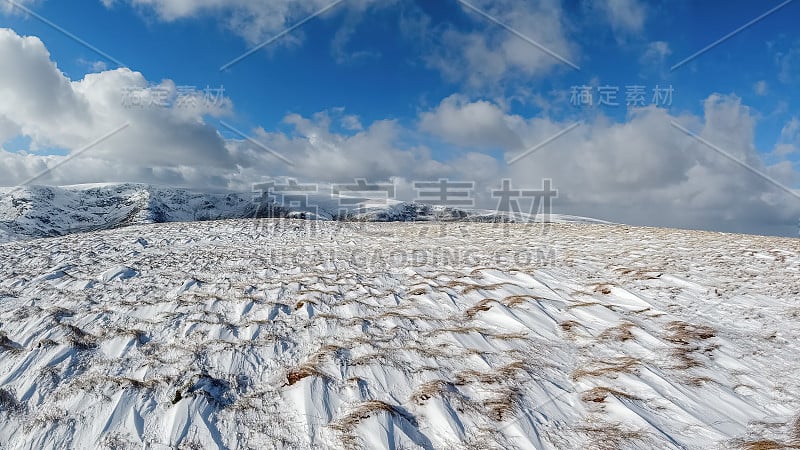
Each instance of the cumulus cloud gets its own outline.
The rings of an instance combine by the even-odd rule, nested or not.
[[[433,134],[452,144],[464,147],[482,149],[500,148],[505,149],[521,149],[522,145],[521,139],[510,127],[509,122],[514,119],[506,116],[499,106],[488,101],[469,102],[467,98],[461,95],[454,95],[447,98],[433,111],[422,113],[420,119],[420,129]]]
[[[427,37],[435,41],[427,59],[429,66],[438,70],[448,79],[479,87],[490,85],[511,77],[520,77],[524,79],[532,79],[548,73],[556,67],[564,65],[562,61],[545,52],[518,36],[498,26],[465,6],[462,12],[474,20],[477,31],[464,31],[451,27],[432,30]],[[474,6],[527,38],[574,64],[578,53],[566,36],[562,5],[556,0],[525,1],[521,0],[482,0],[471,2]],[[416,27],[407,27],[413,30],[430,22],[424,15],[418,22],[423,24]]]
[[[638,110],[624,123],[605,123],[599,119],[580,127],[529,158],[523,159],[511,168],[517,177],[552,178],[562,190],[559,201],[566,210],[629,223],[742,231],[776,232],[774,225],[781,222],[783,235],[792,233],[800,211],[800,202],[768,182],[671,126],[670,122],[674,120],[735,157],[791,186],[795,183],[794,172],[786,173],[784,168],[767,168],[754,148],[753,139],[755,118],[736,96],[711,95],[705,102],[703,116],[670,116],[666,110],[650,107]],[[547,122],[530,128],[534,140],[545,138],[551,130],[539,131]],[[568,124],[560,124],[554,128],[563,128]]]
[[[11,29],[0,29],[0,136],[5,141],[16,136],[31,138],[31,150],[59,148],[74,151],[79,149],[125,124],[127,128],[117,135],[91,149],[91,157],[122,167],[133,165],[141,167],[204,167],[233,171],[235,164],[218,132],[204,121],[204,116],[226,114],[230,102],[224,99],[218,104],[199,102],[194,108],[182,108],[159,103],[125,104],[126,93],[152,99],[156,95],[160,102],[175,96],[176,87],[170,79],[157,84],[149,83],[141,73],[120,69],[89,74],[80,80],[72,81],[60,71],[39,38],[19,36]],[[25,177],[10,175],[3,179],[8,183],[23,181]],[[14,164],[33,164],[30,158],[17,158]],[[114,172],[102,171],[102,176],[114,176]],[[37,164],[48,164],[49,159],[41,159]],[[88,166],[81,166],[80,170],[88,170]]]
[[[335,122],[326,112],[309,117],[290,115],[285,120],[295,131],[288,133],[274,133],[258,130],[259,140],[294,157],[300,164],[282,171],[262,172],[262,176],[290,175],[307,180],[346,181],[358,176],[374,180],[394,177],[403,199],[414,199],[413,182],[443,179],[475,181],[477,207],[496,208],[498,200],[490,195],[491,189],[499,189],[503,178],[510,178],[518,188],[540,188],[543,179],[551,179],[560,194],[554,205],[558,212],[596,217],[624,223],[793,235],[800,210],[799,201],[753,172],[759,171],[790,187],[798,183],[797,172],[786,161],[767,167],[754,146],[755,114],[735,96],[714,94],[705,99],[703,115],[672,116],[667,110],[652,106],[634,110],[625,122],[614,122],[600,115],[554,141],[537,152],[510,165],[479,151],[467,151],[446,159],[433,157],[429,148],[404,146],[404,135],[416,130],[406,130],[395,121],[377,121],[353,136],[330,131]],[[527,118],[502,112],[498,107],[482,100],[469,101],[460,95],[444,99],[441,104],[420,114],[419,130],[425,130],[450,143],[469,143],[469,125],[479,127],[482,134],[498,137],[490,145],[503,145],[504,136],[514,132],[526,146],[534,146],[568,127],[571,122],[542,117]],[[755,169],[749,171],[672,126],[673,120]],[[242,152],[251,152],[254,167],[267,167],[270,156],[242,141]],[[457,126],[473,110],[485,110],[492,119]],[[507,159],[520,154],[516,146],[507,145]]]
[[[668,43],[664,41],[655,41],[649,43],[641,59],[642,64],[662,65],[667,57],[672,53]]]
[[[217,17],[225,27],[241,36],[251,45],[258,44],[282,31],[289,26],[333,4],[333,0],[101,0],[108,8],[118,3],[127,3],[146,12],[155,14],[158,19],[168,22],[199,17]],[[373,0],[348,0],[335,8],[347,8],[351,10],[360,11],[377,2]],[[284,43],[298,40],[302,29],[285,37]]]
[[[615,32],[622,33],[633,33],[640,32],[644,25],[646,18],[646,11],[644,5],[637,0],[604,0],[599,2],[599,6],[605,13],[607,18]]]
[[[395,120],[366,121],[340,108],[307,116],[289,113],[279,128],[246,130],[261,146],[238,136],[225,138],[208,122],[208,117],[232,114],[230,100],[210,106],[201,102],[195,108],[126,106],[122,100],[127,88],[145,94],[173,96],[176,89],[172,81],[149,82],[141,73],[120,69],[91,74],[75,82],[61,73],[39,38],[20,36],[10,30],[0,30],[0,138],[3,142],[18,136],[30,137],[33,148],[62,148],[73,151],[127,122],[129,128],[50,174],[44,182],[58,184],[90,182],[133,181],[208,188],[227,188],[248,191],[252,183],[271,177],[290,176],[306,181],[339,182],[361,177],[376,181],[394,178],[402,185],[404,195],[413,196],[412,182],[446,178],[476,182],[478,207],[494,208],[497,201],[488,193],[508,177],[519,187],[538,188],[545,177],[551,179],[560,193],[555,205],[558,212],[590,216],[627,223],[783,234],[793,234],[800,211],[798,200],[669,125],[674,120],[756,169],[791,187],[797,184],[797,172],[786,162],[766,166],[754,144],[755,115],[737,96],[713,94],[705,100],[703,113],[677,116],[654,106],[635,110],[622,122],[599,115],[512,165],[479,150],[501,148],[508,159],[566,129],[572,122],[542,115],[527,117],[511,114],[495,103],[454,94],[419,116],[416,126],[410,128]],[[63,161],[66,156],[0,151],[0,180],[11,186]],[[446,157],[420,142],[420,135],[431,136],[466,149]],[[783,139],[796,142],[799,128],[795,119],[784,127]],[[290,167],[264,149],[266,145],[293,161]]]

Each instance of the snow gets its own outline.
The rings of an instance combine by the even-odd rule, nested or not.
[[[783,445],[798,444],[800,401],[799,340],[800,240],[585,223],[535,224],[446,223],[357,223],[268,219],[132,225],[122,228],[0,244],[0,449],[69,448],[464,448],[647,448],[686,449],[729,448],[762,441]]]
[[[534,220],[556,222],[606,223],[595,219],[555,214],[534,217],[482,210],[465,210],[386,199],[357,198],[341,195],[334,196],[321,193],[310,194],[306,204],[319,207],[282,206],[292,204],[283,200],[280,193],[272,193],[270,198],[258,193],[226,192],[202,192],[170,187],[141,184],[97,183],[57,187],[49,186],[32,186],[15,189],[0,187],[0,243],[16,240],[55,236],[108,229],[147,223],[186,222],[246,218],[258,218],[268,214],[269,205],[277,206],[272,214],[279,214],[294,218],[329,220],[337,219],[344,212],[350,221],[429,221],[444,218],[472,221],[496,221],[529,222]],[[345,199],[346,206],[340,205],[340,199]]]

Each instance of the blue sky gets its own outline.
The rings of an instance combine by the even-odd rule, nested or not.
[[[368,120],[392,118],[413,122],[418,111],[463,88],[460,83],[447,80],[420,59],[421,49],[432,43],[420,42],[400,31],[399,18],[418,8],[430,15],[433,25],[479,30],[486,21],[453,1],[432,2],[404,1],[366,14],[356,20],[354,33],[342,50],[348,61],[338,61],[331,42],[343,23],[352,22],[345,4],[308,23],[292,35],[303,42],[286,45],[286,38],[221,73],[218,68],[253,46],[220,24],[212,14],[165,22],[159,20],[153,11],[121,2],[108,7],[95,0],[73,2],[44,1],[33,5],[35,11],[154,81],[169,78],[181,85],[223,87],[236,105],[237,119],[243,124],[276,126],[289,111],[306,115],[339,106]],[[800,16],[800,6],[790,4],[673,72],[668,68],[781,2],[727,1],[724,8],[713,2],[650,2],[643,32],[619,36],[590,2],[564,2],[564,12],[570,23],[569,38],[582,49],[575,61],[582,70],[561,66],[542,79],[514,79],[503,93],[512,97],[518,87],[544,92],[547,99],[557,103],[573,86],[597,84],[621,87],[636,84],[653,89],[657,84],[675,88],[672,109],[700,112],[703,99],[714,92],[735,93],[764,116],[758,127],[758,144],[763,150],[772,148],[784,123],[798,110],[798,80],[780,81],[780,55],[797,45],[796,21]],[[6,15],[3,22],[21,34],[38,36],[43,40],[61,69],[74,80],[93,70],[92,63],[100,61],[112,69],[117,65],[26,14]],[[650,42],[667,42],[670,52],[663,60],[643,60]],[[542,108],[520,102],[512,102],[512,112],[535,114]],[[616,120],[624,120],[627,107],[603,107]],[[560,110],[564,116],[575,117],[591,114],[585,107]],[[496,95],[493,89],[469,89],[471,97],[482,98]],[[768,93],[759,96],[754,85],[765,81]]]
[[[220,67],[331,2],[280,0],[241,1],[89,0],[66,2],[39,0],[21,4],[119,61],[151,86],[225,87],[225,110],[198,111],[194,120],[216,130],[226,151],[223,159],[237,170],[211,174],[215,183],[239,190],[255,177],[289,175],[310,179],[326,177],[324,158],[304,165],[318,170],[281,169],[274,161],[262,172],[252,158],[242,160],[244,138],[221,121],[281,152],[311,158],[309,146],[346,153],[352,145],[374,146],[375,159],[359,177],[465,176],[491,167],[491,178],[511,176],[516,171],[502,169],[509,156],[535,144],[575,121],[583,123],[580,139],[555,141],[548,152],[575,145],[588,151],[592,142],[614,143],[646,138],[648,118],[658,116],[677,121],[789,187],[796,188],[800,69],[800,2],[791,2],[673,71],[670,67],[783,2],[719,2],[612,0],[584,1],[530,0],[479,0],[473,5],[580,67],[577,71],[456,1],[392,1],[348,0],[222,72]],[[796,222],[784,213],[767,220],[753,204],[731,214],[720,212],[737,199],[699,200],[707,192],[731,190],[724,186],[695,186],[693,179],[712,165],[706,155],[684,156],[690,158],[661,174],[646,176],[653,158],[641,158],[639,185],[613,180],[602,186],[574,185],[575,195],[563,197],[566,211],[642,223],[757,232],[756,228],[740,227],[741,219],[779,223],[783,234],[794,233]],[[99,72],[109,79],[119,65],[19,9],[4,5],[0,25],[17,35],[38,37],[65,79],[75,83]],[[0,134],[5,151],[62,156],[80,146],[77,136],[55,135],[11,117],[19,133]],[[622,208],[618,190],[636,190],[653,189],[651,200],[686,195],[702,212],[678,213],[648,222],[650,216],[608,213],[609,203]],[[674,129],[650,149],[625,158],[625,163],[604,162],[592,167],[571,159],[584,178],[605,178],[611,170],[630,170],[629,164],[648,152],[667,152],[673,146],[700,152],[710,152]],[[112,180],[198,184],[185,174],[186,159],[177,162],[159,158],[158,169],[179,177],[154,176],[155,161],[140,161],[143,168]],[[766,203],[799,202],[786,195],[779,202],[761,180],[748,180],[743,188],[753,200],[770,197]],[[647,108],[629,108],[625,104],[626,85],[645,86]],[[570,93],[575,86],[591,86],[594,106],[574,105]],[[597,105],[598,87],[616,87],[619,106]],[[652,105],[654,87],[672,88],[671,103]],[[598,189],[614,199],[592,200],[589,192]],[[571,177],[554,170],[531,177]],[[89,175],[52,181],[94,181]],[[663,179],[663,186],[648,185],[650,179]],[[393,158],[396,166],[375,167]],[[730,130],[743,131],[735,142]],[[415,161],[413,173],[402,167]],[[591,149],[591,156],[602,155],[602,149]],[[757,177],[743,169],[741,178]]]

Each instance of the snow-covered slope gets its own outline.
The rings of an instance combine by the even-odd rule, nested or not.
[[[0,245],[0,449],[77,448],[299,448],[476,449],[503,448],[777,448],[798,443],[800,308],[800,240],[590,224],[555,224],[544,234],[536,225],[468,223],[353,223],[269,220],[145,225]]]
[[[64,235],[72,233],[114,228],[143,223],[178,222],[234,218],[252,217],[254,213],[253,195],[201,193],[180,189],[133,184],[107,184],[60,187],[34,186],[18,189],[0,188],[0,242],[15,239]]]
[[[378,206],[369,199],[348,198],[347,207],[340,207],[339,198],[319,193],[311,195],[307,203],[317,205],[318,208],[291,207],[289,201],[283,201],[279,193],[266,198],[254,193],[211,193],[140,184],[99,184],[60,187],[33,186],[20,189],[0,188],[0,242],[22,239],[57,236],[80,232],[93,231],[147,223],[183,222],[275,216],[326,220],[343,219],[359,221],[420,221],[443,220],[484,221],[515,220],[511,215],[479,210],[470,210],[436,207],[414,202],[386,201]],[[546,219],[553,222],[581,222],[604,223],[593,219],[553,214]]]

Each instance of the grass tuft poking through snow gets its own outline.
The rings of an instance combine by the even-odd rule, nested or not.
[[[0,446],[4,450],[82,448],[513,449],[597,448],[601,449],[800,448],[800,362],[791,356],[797,354],[800,283],[800,240],[593,224],[553,224],[546,233],[525,224],[457,223],[359,223],[235,220],[214,222],[156,224],[0,244]]]

